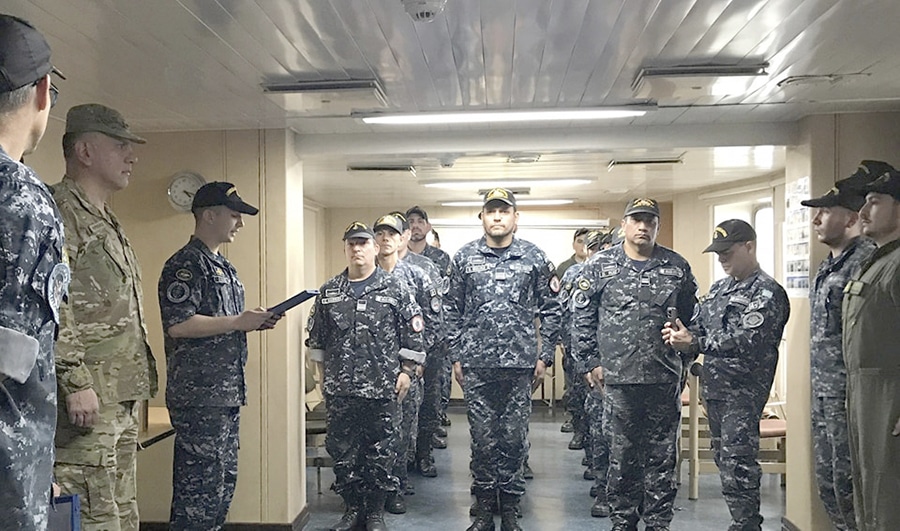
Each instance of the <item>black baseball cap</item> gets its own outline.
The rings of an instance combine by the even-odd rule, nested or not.
[[[483,203],[483,207],[492,201],[499,201],[511,206],[515,209],[516,207],[516,199],[513,192],[504,188],[494,188],[485,193]]]
[[[801,205],[809,207],[843,207],[853,211],[858,211],[863,205],[865,200],[862,195],[847,188],[840,189],[837,185],[822,196],[817,198],[801,201]]]
[[[658,218],[660,214],[658,202],[654,199],[648,198],[635,198],[628,203],[624,212],[623,217],[627,217],[631,215],[643,213],[654,215]]]
[[[865,187],[865,193],[877,193],[886,194],[892,196],[895,200],[900,201],[900,174],[896,171],[890,171],[879,177]]]
[[[737,219],[731,219],[723,222],[716,226],[713,235],[713,241],[703,252],[714,252],[718,253],[728,250],[735,244],[751,241],[755,241],[757,237],[755,230],[747,222]]]
[[[417,205],[408,209],[405,214],[405,218],[408,220],[412,215],[416,215],[420,216],[423,220],[427,222],[429,221],[427,212],[419,206]]]
[[[609,233],[598,230],[590,230],[586,233],[585,240],[585,245],[588,250],[597,250],[602,246],[604,242],[610,239]]]
[[[18,17],[4,14],[0,14],[0,93],[10,92],[35,82],[52,72],[65,79],[60,72],[53,67],[50,61],[51,51],[49,45],[43,35],[31,24],[27,21]]]
[[[578,237],[582,236],[592,231],[586,227],[583,227],[576,229],[575,233],[574,231],[573,241],[577,239]]]
[[[235,185],[227,182],[211,182],[202,186],[195,194],[192,204],[192,211],[201,208],[216,206],[225,206],[234,211],[250,215],[255,215],[260,211],[256,208],[243,201],[237,193]]]
[[[388,215],[381,216],[375,223],[372,228],[373,232],[377,232],[380,227],[387,227],[395,231],[399,234],[403,233],[404,229],[403,220],[394,214],[386,214]]]
[[[369,239],[374,240],[375,236],[373,231],[365,223],[358,221],[354,221],[346,228],[342,239],[346,241],[346,240],[358,238]]]
[[[883,161],[871,160],[862,160],[856,171],[847,178],[838,181],[834,184],[839,189],[857,193],[864,197],[867,192],[866,187],[873,182],[883,176],[890,173],[897,173],[897,170],[891,165]]]

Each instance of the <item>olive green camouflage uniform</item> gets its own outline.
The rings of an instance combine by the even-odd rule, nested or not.
[[[66,247],[72,269],[69,303],[63,309],[56,357],[59,391],[55,474],[64,491],[82,495],[82,529],[138,529],[139,523],[136,495],[136,450],[138,431],[137,402],[151,398],[157,391],[156,364],[148,343],[142,303],[141,274],[135,253],[119,222],[109,208],[99,209],[88,201],[80,187],[70,178],[66,177],[52,189],[66,228]],[[100,402],[100,419],[92,428],[79,428],[69,422],[66,410],[66,395],[93,388]]]

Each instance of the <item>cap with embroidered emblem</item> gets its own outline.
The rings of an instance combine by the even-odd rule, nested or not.
[[[513,192],[504,188],[493,188],[484,194],[483,206],[487,206],[491,201],[500,201],[516,209],[516,199]]]
[[[255,215],[260,211],[256,208],[243,201],[237,193],[236,188],[232,183],[224,182],[210,182],[198,189],[194,197],[192,204],[192,211],[201,208],[216,206],[225,206],[234,211],[250,215]]]
[[[843,207],[853,211],[857,211],[861,208],[865,201],[862,195],[847,188],[840,188],[836,186],[820,197],[801,201],[801,205],[809,207]]]
[[[636,198],[630,201],[626,207],[623,217],[627,217],[636,214],[644,213],[653,215],[659,218],[660,214],[658,202],[654,199],[648,198]]]
[[[714,230],[712,243],[702,252],[713,252],[719,253],[730,249],[734,244],[751,241],[755,241],[757,237],[755,230],[747,222],[737,219],[731,219],[718,224]]]
[[[403,234],[404,228],[403,221],[394,214],[388,214],[380,217],[373,225],[373,231],[376,232],[382,227],[387,227],[393,230],[399,234]]]
[[[375,238],[373,230],[364,223],[359,221],[354,221],[346,228],[342,239],[346,241],[347,240],[360,238],[365,239],[374,239]]]
[[[900,174],[896,171],[890,171],[882,175],[864,187],[864,191],[867,193],[876,193],[891,195],[895,200],[900,201]]]

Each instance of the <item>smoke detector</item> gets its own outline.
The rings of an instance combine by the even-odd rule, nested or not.
[[[447,0],[400,0],[409,16],[416,22],[432,22],[443,10]]]

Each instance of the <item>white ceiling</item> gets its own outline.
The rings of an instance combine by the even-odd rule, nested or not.
[[[155,131],[289,127],[298,133],[297,148],[303,158],[307,196],[325,206],[359,206],[382,202],[425,203],[474,198],[474,190],[443,190],[419,187],[415,181],[445,179],[591,177],[596,182],[580,188],[531,189],[534,196],[577,199],[580,204],[614,201],[639,193],[666,197],[675,192],[772,174],[784,169],[784,149],[759,148],[716,152],[714,146],[785,146],[797,141],[797,119],[816,113],[900,110],[900,3],[887,0],[450,0],[432,23],[414,23],[397,0],[4,0],[2,10],[28,18],[49,37],[55,64],[68,75],[54,118],[62,119],[68,106],[93,100],[121,109],[136,131]],[[699,100],[658,99],[658,109],[642,117],[599,123],[564,123],[555,125],[402,127],[368,126],[342,112],[329,117],[287,110],[260,90],[263,82],[379,79],[391,110],[422,111],[608,106],[638,103],[630,88],[641,67],[715,63],[748,64],[768,62],[767,72],[742,95]],[[684,156],[682,165],[605,170],[609,159]],[[346,164],[415,164],[417,175],[347,173]],[[536,164],[510,164],[507,157],[522,153],[542,155]],[[789,77],[795,80],[781,88],[777,85]]]

